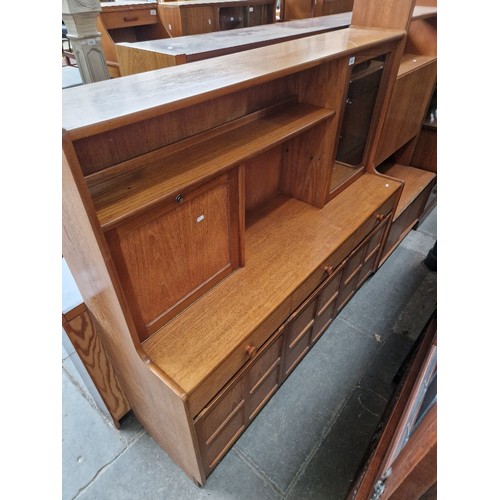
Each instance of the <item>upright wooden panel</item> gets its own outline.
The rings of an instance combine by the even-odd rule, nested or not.
[[[333,141],[331,134],[332,119],[329,119],[309,131],[283,145],[282,181],[282,192],[317,207],[321,207],[325,204],[331,171],[331,160]]]
[[[435,84],[437,63],[433,62],[407,74],[397,79],[390,105],[384,125],[375,159],[375,164],[379,165],[392,154],[409,141],[418,135]]]
[[[277,147],[245,163],[245,207],[246,211],[251,211],[257,207],[268,201],[280,192],[281,153],[281,147]]]
[[[135,415],[148,431],[173,458],[187,474],[200,484],[204,483],[205,477],[199,458],[194,430],[182,399],[183,391],[150,362],[140,347],[130,314],[125,306],[124,298],[120,293],[120,286],[103,238],[97,227],[95,215],[90,209],[91,205],[75,155],[71,147],[66,143],[62,161],[63,233],[63,253],[84,301],[92,312],[103,333],[101,340],[117,372],[118,378]]]
[[[355,0],[353,7],[351,26],[356,27],[364,27],[392,29],[403,29],[407,31],[415,3],[415,0]]]
[[[407,37],[406,47],[405,52],[412,54],[437,55],[437,17],[432,17],[430,18],[413,20],[410,25]]]

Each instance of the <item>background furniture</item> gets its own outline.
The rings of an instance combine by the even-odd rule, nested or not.
[[[383,261],[410,230],[435,206],[437,199],[432,193],[437,181],[436,147],[437,121],[436,77],[437,73],[437,8],[430,6],[416,6],[410,25],[407,38],[387,116],[373,161],[378,171],[403,181],[404,188],[384,251]]]
[[[429,499],[436,498],[437,491],[437,314],[434,313],[423,330],[406,364],[401,367],[404,375],[394,393],[386,414],[381,423],[378,438],[373,444],[368,458],[347,498],[351,500],[371,498],[422,498]]]
[[[62,309],[63,345],[68,353],[72,353],[71,360],[98,408],[105,414],[109,414],[116,427],[120,428],[120,419],[131,409],[124,394],[114,368],[108,357],[101,340],[103,336],[99,331],[99,326],[83,301],[66,263],[63,257],[62,264],[63,287],[62,292],[63,303]]]
[[[238,28],[249,27],[276,22],[276,0],[188,0],[186,1],[179,1],[159,2],[158,6],[160,16],[165,27],[170,36],[174,37],[227,30]]]
[[[280,11],[281,19],[285,21],[330,15],[334,14],[352,12],[354,0],[281,0],[281,7]]]
[[[286,22],[280,22],[252,27],[186,36],[141,42],[116,44],[116,51],[122,76],[138,73],[210,58],[303,37],[347,27],[350,23],[352,13],[348,13]]]
[[[413,2],[398,0],[398,9],[385,0],[373,12],[363,0],[356,0],[352,18],[353,27],[248,51],[243,58],[236,54],[112,80],[105,84],[63,90],[63,252],[85,301],[102,334],[103,343],[134,413],[151,435],[195,482],[202,485],[225,453],[305,355],[360,286],[377,269],[403,183],[377,173],[370,165],[382,130],[396,76]],[[356,101],[356,115],[364,118],[355,165],[347,164],[337,155],[352,128],[345,98],[351,94]],[[370,100],[358,100],[360,87],[368,89]]]
[[[115,44],[121,42],[130,42],[168,38],[168,34],[159,18],[157,2],[126,0],[115,0],[114,2],[101,2],[102,10],[97,20],[97,29],[102,33],[102,44],[110,77],[117,77],[121,75],[115,48]]]

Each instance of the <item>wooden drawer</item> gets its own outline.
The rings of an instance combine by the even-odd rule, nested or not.
[[[296,309],[323,283],[333,274],[348,255],[352,248],[352,242],[350,238],[343,245],[309,276],[297,290],[293,293],[292,298],[291,309],[292,311]]]
[[[328,327],[337,313],[337,307],[343,268],[339,268],[324,285],[319,292],[316,306],[315,319],[311,343],[315,343]]]
[[[309,301],[295,313],[291,317],[287,324],[285,336],[284,356],[284,377],[288,376],[309,349],[315,316],[317,297]]]
[[[265,349],[266,343],[275,333],[290,315],[290,301],[288,300],[277,309],[258,327],[252,332],[250,336],[235,349],[202,384],[191,393],[188,399],[188,403],[191,415],[195,416],[202,410],[245,364],[252,363],[250,353],[254,350],[258,352]]]
[[[241,377],[220,395],[216,399],[207,409],[195,424],[204,464],[207,470],[212,469],[241,433],[245,426],[245,419],[244,408],[245,402],[244,385],[244,380]]]
[[[280,328],[257,355],[221,392],[200,414],[195,420],[195,427],[198,438],[203,463],[207,473],[214,468],[217,463],[233,444],[248,424],[258,413],[278,388],[280,381],[282,342],[282,334],[283,328]]]
[[[358,229],[355,234],[355,245],[360,244],[368,235],[373,229],[379,225],[390,215],[392,216],[391,212],[395,209],[399,195],[399,191],[397,191],[376,210],[369,217]]]
[[[265,351],[249,368],[248,373],[248,382],[249,386],[247,415],[249,420],[253,419],[277,389],[280,383],[281,354],[283,337],[279,335],[279,338],[270,345]]]
[[[392,211],[377,225],[348,259],[346,263],[342,274],[340,291],[338,301],[338,312],[342,309],[367,278],[375,271],[377,267],[386,230],[392,218]]]
[[[364,250],[363,267],[360,274],[357,286],[359,288],[364,282],[377,268],[382,248],[385,233],[392,217],[387,217],[374,231],[367,242],[365,252]]]
[[[100,16],[103,23],[107,29],[111,29],[154,24],[158,22],[157,10],[154,8],[146,8],[148,9],[132,10],[128,10],[109,12],[101,12]]]

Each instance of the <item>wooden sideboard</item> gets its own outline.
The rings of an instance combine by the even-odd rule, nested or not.
[[[351,13],[349,13],[261,25],[250,28],[245,28],[172,38],[130,43],[122,43],[116,44],[117,56],[122,76],[138,73],[210,58],[251,49],[263,46],[348,27],[351,20]]]
[[[353,7],[354,0],[282,0],[281,5],[280,14],[281,20],[287,21],[291,20],[312,18],[313,17],[324,16],[341,13],[351,12]]]
[[[101,2],[102,10],[97,20],[97,28],[102,36],[102,44],[110,77],[117,77],[121,76],[115,47],[116,43],[161,39],[169,36],[159,18],[157,2],[153,2],[133,0],[115,0],[111,2]]]
[[[255,26],[276,22],[276,0],[187,0],[185,1],[178,1],[158,2],[159,14],[166,29],[171,37],[175,37],[220,31]]]
[[[376,0],[379,9],[367,10],[365,0],[356,0],[353,11],[353,27],[269,46],[235,54],[63,90],[63,253],[89,310],[99,327],[103,343],[133,412],[157,442],[196,483],[202,485],[230,447],[310,349],[364,281],[377,269],[404,183],[380,174],[370,164],[380,136],[394,86],[414,1],[398,0],[398,10],[387,0]],[[357,134],[356,165],[347,164],[339,151],[351,151],[348,141]],[[351,95],[355,111],[347,110],[346,97]],[[368,91],[369,99],[358,99],[360,88]]]
[[[436,120],[431,121],[427,118],[429,107],[436,89],[437,69],[437,8],[430,6],[416,6],[409,28],[404,53],[401,60],[393,93],[379,143],[374,155],[374,164],[380,172],[403,181],[404,187],[382,258],[384,261],[404,237],[437,202],[437,198],[429,196],[437,181],[437,164],[431,160],[436,154]],[[425,158],[421,157],[425,150]]]

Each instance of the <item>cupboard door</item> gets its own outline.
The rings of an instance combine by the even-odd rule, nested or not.
[[[207,185],[187,193],[179,193],[176,199],[166,203],[161,207],[122,225],[108,233],[108,243],[142,341],[149,335],[235,268],[238,262],[237,249],[234,244],[233,236],[238,234],[235,217],[230,218],[230,182],[225,175]]]
[[[198,5],[194,6],[187,6],[183,5],[181,8],[182,27],[182,36],[207,33],[217,31],[218,27],[217,8],[212,6],[202,6]]]

